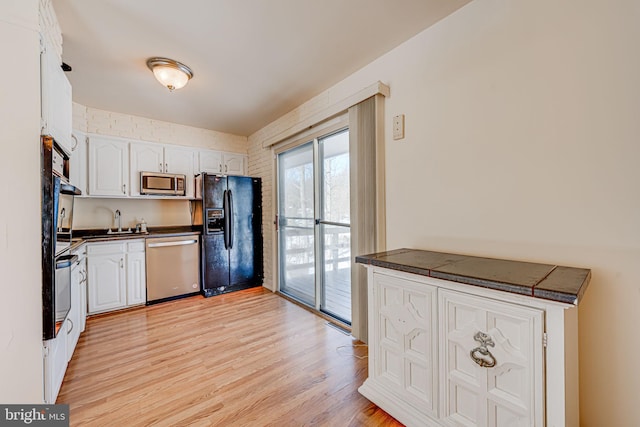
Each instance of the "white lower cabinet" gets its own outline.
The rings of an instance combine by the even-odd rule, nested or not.
[[[369,347],[371,352],[368,385],[391,393],[402,404],[415,408],[416,415],[437,415],[437,348],[435,344],[437,337],[437,320],[436,316],[437,288],[384,275],[375,275],[372,289],[373,293],[371,301],[373,314]]]
[[[94,255],[89,254],[88,259],[88,311],[90,314],[122,308],[126,306],[126,281],[124,269],[125,252],[117,252],[112,254]]]
[[[377,267],[368,267],[369,370],[367,379],[359,390],[363,395],[407,426],[487,426],[496,427],[562,425],[577,425],[577,398],[570,397],[577,392],[577,341],[567,337],[577,336],[577,308],[570,305],[485,289]]]
[[[146,300],[146,287],[144,257],[144,239],[122,241],[115,243],[89,243],[87,250],[88,286],[88,310],[89,314],[111,311],[135,305],[144,304]]]
[[[81,282],[80,265],[78,261],[72,265],[70,275],[71,285],[71,307],[67,315],[67,320],[65,323],[66,329],[63,330],[67,335],[67,361],[70,361],[80,336],[82,326],[81,323]]]
[[[64,321],[60,330],[55,338],[43,342],[43,348],[44,380],[44,402],[47,404],[53,404],[55,403],[64,378],[68,362],[67,351],[67,338],[68,320]]]
[[[86,287],[86,269],[85,246],[83,245],[72,250],[70,254],[78,256],[78,260],[71,267],[70,276],[71,298],[71,306],[66,318],[55,338],[43,342],[44,382],[44,402],[50,404],[55,403],[69,362],[73,355],[81,333],[85,328],[87,310]]]
[[[544,425],[543,414],[543,310],[525,307],[449,290],[439,290],[440,347],[440,363],[442,376],[442,418],[456,425],[475,426],[519,426]]]
[[[127,253],[127,306],[143,304],[146,302],[146,278],[145,257],[144,246],[142,252],[131,252]]]
[[[86,319],[88,311],[87,300],[87,268],[86,249],[86,245],[83,245],[81,249],[78,253],[79,259],[78,259],[80,280],[79,284],[80,302],[79,300],[80,323],[79,328],[80,332],[84,332],[86,328]]]

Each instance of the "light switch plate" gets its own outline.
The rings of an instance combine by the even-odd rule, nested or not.
[[[405,117],[404,114],[400,114],[393,117],[393,139],[396,140],[403,139],[404,137],[404,121]]]

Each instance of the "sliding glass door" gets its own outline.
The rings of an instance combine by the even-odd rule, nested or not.
[[[339,319],[347,323],[351,322],[351,276],[349,134],[347,128],[316,139],[298,147],[278,155],[279,229],[280,291],[316,309]]]

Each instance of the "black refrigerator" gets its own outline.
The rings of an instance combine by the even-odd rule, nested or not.
[[[261,179],[253,177],[219,175],[202,173],[196,181],[202,196],[203,234],[201,251],[202,291],[206,297],[262,285],[263,277],[262,201],[261,192]]]

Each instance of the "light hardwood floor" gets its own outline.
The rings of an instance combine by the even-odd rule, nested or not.
[[[327,325],[326,321],[263,288],[254,288],[211,298],[194,297],[137,309],[90,318],[69,365],[57,403],[69,403],[71,426],[402,426],[398,422],[359,394],[356,390],[366,377],[367,359],[358,359],[352,355],[366,355],[366,347],[353,347],[359,342]]]

